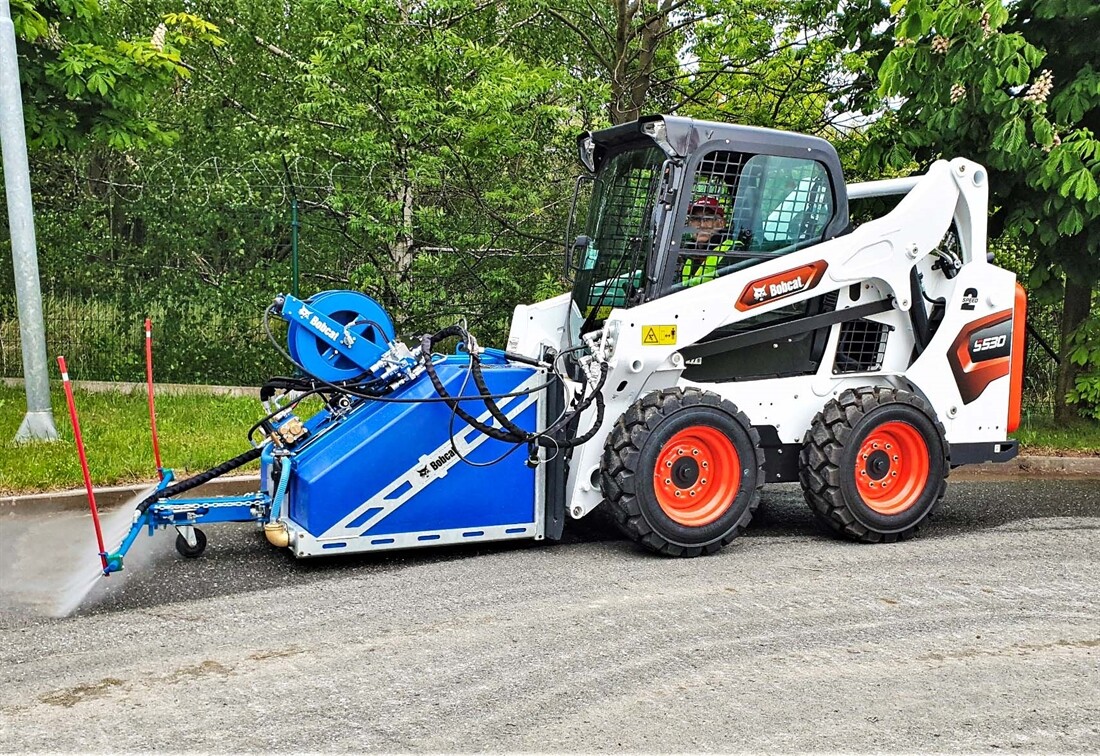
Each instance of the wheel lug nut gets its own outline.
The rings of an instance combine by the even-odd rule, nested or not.
[[[898,455],[894,455],[893,457],[893,461],[897,461],[899,460],[899,456]]]
[[[704,461],[702,464],[703,469],[704,468],[706,468],[709,466],[708,462]]]
[[[700,485],[705,485],[707,482],[708,481],[704,478],[700,480]]]
[[[668,485],[672,483],[671,479],[670,478],[666,478],[665,480],[665,484]]]
[[[666,467],[670,468],[672,467],[672,463],[673,462],[669,461],[665,463],[666,465]]]
[[[698,456],[699,452],[699,450],[697,449],[693,449],[692,452],[693,456]]]

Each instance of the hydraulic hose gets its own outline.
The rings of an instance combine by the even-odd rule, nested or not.
[[[439,377],[430,359],[433,346],[444,339],[454,337],[464,338],[469,343],[469,335],[464,329],[456,325],[445,328],[433,335],[424,334],[421,343],[421,351],[425,356],[426,371],[438,395],[443,399],[456,415],[476,430],[494,439],[513,444],[534,443],[544,447],[571,448],[587,442],[593,438],[602,424],[604,413],[604,401],[602,389],[608,373],[608,365],[600,364],[600,377],[591,394],[585,397],[568,413],[551,426],[538,433],[531,433],[514,424],[500,409],[484,381],[477,355],[470,351],[470,366],[476,388],[490,412],[502,425],[503,430],[483,423],[460,407],[459,400],[449,394]],[[554,437],[582,412],[586,410],[594,401],[596,405],[596,414],[593,425],[584,435],[571,439],[559,439]]]
[[[290,458],[283,456],[281,460],[280,473],[274,497],[272,501],[269,517],[271,522],[276,522],[281,514],[282,502],[285,496],[289,483],[291,462]]]
[[[566,427],[570,422],[594,402],[596,407],[596,414],[592,425],[586,433],[581,436],[556,442],[559,448],[571,448],[582,445],[593,438],[602,424],[605,410],[605,403],[602,391],[608,372],[608,367],[605,363],[600,365],[601,375],[592,393],[581,401],[572,412],[565,415],[557,422],[540,434],[540,444],[546,446],[553,445],[555,442],[544,442],[542,437],[551,435]]]
[[[525,438],[528,434],[520,427],[515,424],[500,408],[496,401],[490,398],[485,398],[484,403],[492,415],[501,425],[504,429],[520,438]],[[491,397],[491,392],[484,380],[481,368],[480,360],[476,354],[471,351],[470,355],[472,376],[476,387],[482,397]]]
[[[204,472],[155,492],[142,501],[136,508],[139,513],[144,514],[149,507],[160,499],[176,495],[198,487],[209,481],[260,457],[262,448],[254,448]]]
[[[485,424],[460,407],[460,402],[447,392],[446,388],[440,379],[431,360],[432,349],[435,344],[447,338],[468,336],[460,326],[451,326],[441,330],[434,335],[425,334],[421,341],[421,350],[424,356],[424,366],[431,382],[437,393],[457,416],[476,430],[493,439],[515,444],[527,441],[527,433],[520,435]],[[471,369],[474,369],[473,355],[471,354]],[[485,400],[487,405],[490,400]]]

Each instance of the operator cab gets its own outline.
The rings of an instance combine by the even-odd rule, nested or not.
[[[700,121],[684,117],[649,116],[630,123],[582,134],[578,140],[581,160],[590,173],[591,193],[586,218],[570,218],[570,228],[585,229],[567,253],[567,268],[573,276],[574,338],[600,327],[613,308],[629,308],[840,235],[848,229],[848,204],[840,163],[834,147],[821,138],[770,129]],[[799,314],[805,314],[806,303],[799,304]]]

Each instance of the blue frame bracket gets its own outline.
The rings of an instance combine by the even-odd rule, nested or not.
[[[150,506],[134,519],[129,530],[116,551],[100,554],[108,562],[102,571],[105,576],[123,570],[125,557],[143,529],[147,529],[149,537],[154,535],[157,529],[223,522],[266,522],[272,508],[272,499],[262,491],[244,495],[181,499],[165,499]],[[163,491],[175,477],[171,470],[165,470],[165,476],[157,485],[156,491]]]

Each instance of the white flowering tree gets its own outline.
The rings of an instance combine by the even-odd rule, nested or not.
[[[223,44],[214,25],[190,13],[164,13],[141,35],[119,33],[96,0],[74,0],[64,3],[11,0],[11,9],[16,32],[28,138],[32,149],[69,150],[85,147],[131,150],[172,142],[174,134],[150,115],[149,108],[166,87],[190,77],[190,71],[182,56],[183,48],[200,43],[200,48]]]
[[[877,69],[879,93],[890,104],[873,129],[874,140],[863,156],[868,166],[899,170],[943,156],[964,155],[984,163],[991,171],[992,234],[1006,234],[1028,246],[1035,258],[1028,288],[1033,297],[1061,298],[1061,364],[1057,384],[1055,415],[1062,420],[1076,414],[1073,406],[1100,418],[1100,318],[1092,316],[1100,266],[1100,48],[1096,37],[1100,3],[1077,0],[1023,0],[1006,6],[998,0],[895,0],[890,8],[890,33],[894,44]]]

